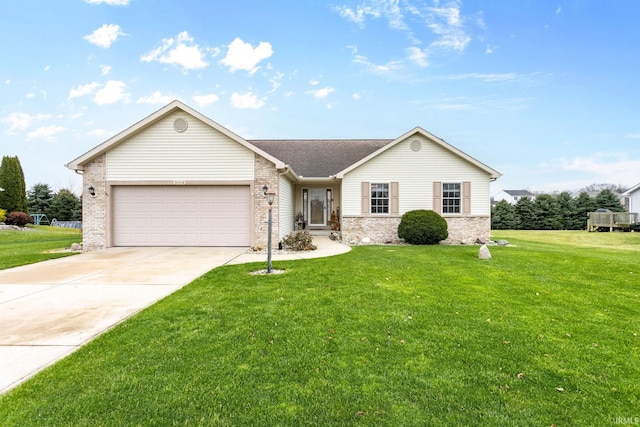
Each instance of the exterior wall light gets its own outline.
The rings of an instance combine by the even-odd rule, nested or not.
[[[93,186],[89,186],[88,189],[89,194],[93,197],[97,196],[96,195],[95,188]]]

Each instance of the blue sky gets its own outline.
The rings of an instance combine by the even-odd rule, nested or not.
[[[492,185],[492,195],[505,188],[544,191],[576,190],[593,183],[611,183],[630,187],[640,182],[640,27],[637,23],[640,1],[554,1],[314,0],[167,1],[163,0],[31,0],[4,3],[0,21],[0,155],[19,156],[28,187],[40,182],[80,192],[80,179],[63,165],[177,98],[245,138],[395,138],[418,125],[504,174]]]

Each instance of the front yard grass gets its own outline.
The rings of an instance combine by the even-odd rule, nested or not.
[[[72,252],[56,252],[56,250],[61,250],[70,247],[72,243],[79,243],[83,240],[81,230],[46,226],[28,226],[28,230],[0,230],[0,270],[4,269],[38,262],[51,259],[72,255]]]
[[[0,416],[3,426],[240,425],[379,425],[392,426],[437,425],[535,426],[612,425],[618,420],[640,418],[640,314],[640,271],[636,251],[594,247],[527,237],[527,233],[496,232],[497,237],[515,241],[516,247],[491,247],[492,260],[477,260],[478,246],[361,246],[342,256],[301,261],[274,262],[274,268],[287,270],[279,275],[250,275],[264,264],[235,265],[216,269],[134,317],[0,398]]]

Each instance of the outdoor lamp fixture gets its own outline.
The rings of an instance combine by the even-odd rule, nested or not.
[[[93,186],[89,186],[88,189],[89,194],[93,197],[97,196],[96,195],[95,188]]]
[[[267,195],[268,187],[269,186],[265,185],[262,187],[263,193],[263,195],[267,196],[265,195]]]
[[[268,240],[267,244],[268,248],[267,270],[267,274],[270,274],[272,269],[272,207],[275,197],[276,193],[273,189],[269,189],[266,185],[263,189],[266,196],[269,207],[268,210]]]

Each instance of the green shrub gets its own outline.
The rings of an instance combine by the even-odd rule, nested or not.
[[[407,243],[420,245],[431,244],[437,244],[448,237],[448,229],[446,220],[437,213],[431,210],[415,210],[409,211],[404,214],[398,227],[398,236],[406,241]]]
[[[4,222],[6,219],[6,210],[0,208],[0,222]]]
[[[298,231],[292,233],[283,239],[282,243],[284,248],[293,250],[298,251],[303,251],[314,250],[318,248],[312,243],[313,239],[308,231]]]
[[[6,220],[6,224],[10,225],[23,226],[27,224],[34,224],[34,219],[30,216],[24,212],[12,212],[7,215]]]

